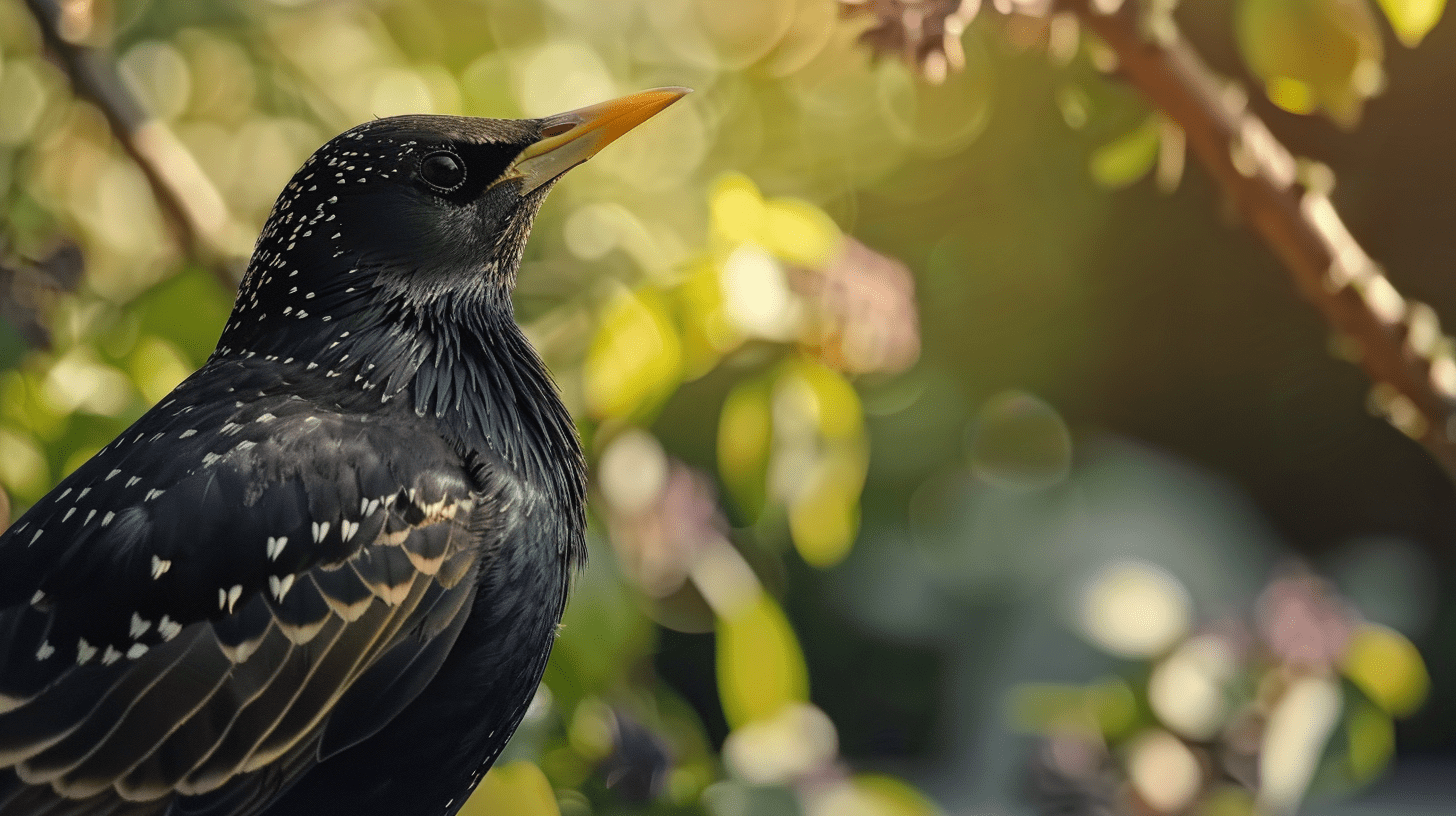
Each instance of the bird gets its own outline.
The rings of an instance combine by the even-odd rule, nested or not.
[[[0,816],[448,816],[458,811],[518,726],[542,676],[576,571],[585,562],[586,467],[576,428],[544,364],[515,322],[511,298],[525,242],[543,199],[561,175],[683,96],[688,89],[663,87],[550,117],[513,120],[419,114],[376,119],[342,133],[317,150],[285,186],[266,220],[215,351],[197,371],[20,517],[0,538]]]

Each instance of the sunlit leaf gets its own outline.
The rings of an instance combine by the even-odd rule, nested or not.
[[[792,369],[793,376],[803,377],[812,390],[815,411],[820,432],[828,439],[858,439],[863,433],[863,408],[858,394],[846,378],[838,372],[819,363],[804,359]]]
[[[838,563],[848,554],[858,529],[859,517],[859,499],[862,486],[862,472],[857,463],[843,456],[833,458],[819,469],[818,478],[798,495],[789,510],[789,526],[794,545],[802,558],[813,567],[826,568]]]
[[[1095,151],[1090,160],[1090,170],[1094,179],[1104,186],[1115,189],[1129,186],[1144,177],[1154,166],[1160,144],[1160,132],[1156,117],[1150,117],[1140,127]]]
[[[759,242],[764,232],[764,224],[767,214],[760,192],[752,180],[741,174],[728,174],[718,180],[710,195],[710,209],[713,227],[716,232],[733,243]]]
[[[652,407],[671,388],[678,384],[681,373],[681,345],[662,296],[654,290],[644,289],[635,292],[622,292],[608,304],[601,318],[598,332],[583,363],[582,373],[584,394],[592,413],[602,417],[624,417]]]
[[[797,639],[778,605],[768,595],[760,594],[756,599],[720,619],[717,635],[717,672],[721,704],[729,725],[735,727],[772,717],[786,704],[806,701],[808,690],[807,670]]]
[[[1416,47],[1438,22],[1444,10],[1445,0],[1378,0],[1398,38],[1408,47]]]
[[[770,201],[766,207],[763,237],[765,248],[787,261],[811,267],[823,265],[830,261],[838,247],[841,237],[838,227],[820,208],[801,200],[784,198]]]
[[[561,816],[550,781],[534,763],[522,761],[496,767],[487,773],[476,790],[459,813],[463,816],[497,816],[502,813],[517,816]]]
[[[1393,716],[1400,717],[1413,713],[1423,703],[1430,686],[1430,678],[1419,652],[1411,642],[1395,630],[1367,622],[1361,626],[1348,645],[1344,657],[1343,671],[1369,698]]]
[[[1378,92],[1383,82],[1381,36],[1367,0],[1239,0],[1235,31],[1249,69],[1264,82],[1270,101],[1294,113],[1307,113],[1322,107],[1338,123],[1349,128],[1358,121],[1364,101]]]

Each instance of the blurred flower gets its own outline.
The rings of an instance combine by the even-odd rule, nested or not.
[[[791,269],[790,285],[811,304],[810,326],[806,330],[806,340],[818,348],[821,357],[828,365],[852,373],[884,372],[893,373],[903,371],[914,363],[920,352],[919,321],[913,278],[905,264],[875,251],[855,239],[846,237],[834,259],[822,271],[799,266]]]
[[[1191,804],[1203,784],[1203,771],[1199,759],[1183,741],[1165,731],[1154,729],[1136,738],[1128,750],[1128,775],[1136,794],[1154,811],[1160,813],[1180,813]]]
[[[1274,580],[1264,591],[1256,604],[1256,623],[1259,634],[1279,662],[1321,673],[1328,673],[1339,663],[1353,632],[1357,615],[1337,593],[1333,586],[1323,579],[1304,571]]]
[[[1147,562],[1129,560],[1107,566],[1089,580],[1082,596],[1079,621],[1087,637],[1094,643],[1115,654],[1131,657],[1147,657],[1164,653],[1184,636],[1189,627],[1192,613],[1188,592],[1179,581],[1163,569]]]
[[[786,705],[772,718],[749,723],[733,731],[724,743],[723,752],[725,761],[737,777],[756,784],[784,784],[819,768],[835,758],[839,746],[834,725],[822,711],[808,702]]]
[[[965,56],[959,40],[967,24],[976,16],[981,0],[841,0],[843,14],[848,17],[864,16],[873,19],[872,25],[859,36],[877,55],[897,55],[916,67],[927,80],[937,84],[944,81],[948,75],[964,66]]]
[[[608,503],[612,540],[622,566],[635,583],[650,596],[661,599],[679,589],[706,548],[719,543],[726,547],[727,524],[717,507],[715,491],[707,478],[677,461],[667,459],[652,436],[634,429],[615,439],[603,455],[599,467],[600,486]]]
[[[1060,816],[1114,816],[1117,785],[1117,772],[1105,746],[1086,737],[1067,734],[1054,734],[1042,740],[1030,763],[1028,778],[1028,797],[1036,813]]]

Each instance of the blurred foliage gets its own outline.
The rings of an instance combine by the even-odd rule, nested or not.
[[[1254,620],[1223,619],[1192,626],[1187,591],[1158,568],[1143,562],[1126,562],[1095,577],[1085,593],[1084,633],[1102,648],[1137,660],[1126,676],[1089,685],[1024,685],[1012,696],[1012,716],[1019,725],[1045,737],[1036,795],[1103,801],[1117,812],[1253,814],[1294,813],[1308,790],[1343,793],[1371,781],[1389,763],[1395,749],[1393,717],[1409,716],[1423,704],[1430,683],[1426,667],[1410,640],[1390,628],[1363,621],[1327,582],[1299,572],[1272,580],[1257,600]]]
[[[0,484],[21,511],[207,358],[232,302],[228,286],[285,179],[327,137],[371,116],[426,112],[502,117],[546,115],[649,86],[689,85],[698,91],[566,177],[542,211],[521,273],[517,314],[557,377],[595,469],[591,565],[578,581],[544,685],[517,736],[463,813],[922,814],[1002,802],[1034,780],[1032,806],[1070,815],[1068,802],[1137,800],[1141,812],[1282,813],[1314,789],[1347,792],[1380,776],[1395,750],[1397,726],[1429,696],[1456,703],[1432,676],[1456,663],[1449,649],[1426,662],[1412,641],[1456,612],[1426,544],[1450,531],[1451,494],[1399,437],[1369,418],[1261,251],[1231,240],[1208,209],[1206,185],[1164,198],[1138,184],[1151,173],[1165,194],[1183,179],[1183,134],[1102,73],[1116,66],[1069,14],[995,16],[959,0],[395,0],[388,2],[67,2],[66,39],[109,51],[124,82],[217,197],[201,230],[222,261],[179,249],[146,181],[92,104],[74,98],[21,0],[0,0],[0,293]],[[1180,7],[1281,110],[1355,126],[1397,60],[1369,0],[1234,0]],[[1440,0],[1380,0],[1394,37],[1424,54],[1455,46]],[[1338,576],[1346,598],[1310,575],[1254,581],[1290,543]],[[1230,477],[1276,519],[1277,535],[1222,482],[1116,437],[1134,435]],[[1456,719],[1446,714],[1418,733],[1426,747],[1456,745]],[[1400,111],[1402,127],[1429,121],[1425,102]],[[84,276],[66,270],[69,241],[85,255]],[[1454,166],[1445,147],[1422,170]],[[1407,194],[1407,221],[1430,210]],[[1424,70],[1456,82],[1437,56]]]

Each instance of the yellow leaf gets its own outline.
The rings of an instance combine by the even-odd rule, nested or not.
[[[584,395],[589,408],[597,417],[625,417],[655,405],[658,399],[678,384],[681,377],[681,345],[661,295],[649,288],[632,293],[622,292],[608,305],[602,317],[598,332],[585,358],[582,371]]]
[[[1405,46],[1415,48],[1439,20],[1444,10],[1445,0],[1378,0],[1397,36]]]
[[[863,407],[857,392],[845,377],[838,372],[817,362],[802,358],[791,370],[791,375],[800,376],[811,389],[820,432],[825,438],[833,440],[853,440],[863,437]]]
[[[489,771],[461,811],[459,816],[496,816],[501,813],[516,816],[561,816],[550,782],[538,767],[530,762],[520,761],[503,766],[498,766]]]
[[[1343,671],[1370,699],[1395,718],[1412,714],[1423,702],[1429,689],[1430,679],[1418,650],[1402,635],[1394,630],[1375,624],[1365,623],[1354,635],[1345,653]]]
[[[717,636],[717,670],[720,698],[727,721],[732,728],[772,717],[786,704],[806,701],[808,692],[807,670],[797,639],[778,605],[767,595],[760,593],[755,600],[719,620]]]
[[[858,529],[859,515],[858,503],[862,486],[862,471],[854,462],[830,462],[821,467],[818,478],[798,495],[789,510],[790,533],[795,547],[806,562],[818,568],[827,568],[836,564],[848,554]]]
[[[819,267],[827,264],[834,257],[842,239],[840,231],[832,219],[816,206],[798,199],[782,198],[770,201],[765,211],[763,244],[771,253],[789,262],[811,267]]]
[[[713,228],[720,235],[734,243],[760,243],[763,235],[766,211],[760,192],[752,180],[741,174],[734,173],[723,176],[715,185],[710,197],[710,209]]]

